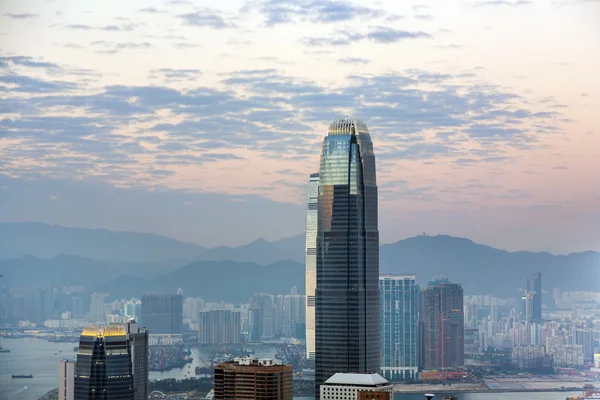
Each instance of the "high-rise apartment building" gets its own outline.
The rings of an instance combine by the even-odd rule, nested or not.
[[[418,371],[418,311],[417,304],[420,293],[416,283],[416,275],[381,275],[379,280],[380,294],[381,371],[382,376],[391,381],[400,381],[408,379],[416,379]]]
[[[183,296],[180,294],[147,294],[142,296],[141,305],[141,314],[140,323],[147,328],[150,334],[181,334],[183,323]]]
[[[149,331],[145,328],[140,328],[133,318],[125,326],[129,341],[132,366],[134,394],[134,400],[146,400],[148,397],[149,360]]]
[[[89,319],[95,321],[104,322],[106,318],[105,307],[105,300],[108,296],[108,294],[102,293],[93,293],[91,296],[90,306],[90,310]]]
[[[315,374],[315,397],[320,398],[319,386],[334,374],[339,372],[376,373],[380,370],[379,353],[379,256],[378,201],[375,160],[371,139],[366,125],[358,119],[346,117],[333,120],[323,142],[318,187],[317,258]]]
[[[134,384],[131,351],[128,334],[123,324],[88,326],[84,328],[80,338],[74,381],[75,400],[134,400]]]
[[[292,400],[293,392],[292,366],[275,364],[270,360],[256,360],[249,357],[237,358],[232,361],[220,363],[215,366],[214,377],[214,400],[228,400],[233,399],[246,400]]]
[[[74,385],[75,369],[76,365],[75,361],[71,360],[61,360],[59,364],[58,383],[58,400],[75,400],[74,389]]]
[[[240,343],[241,328],[240,317],[240,313],[229,310],[208,310],[198,312],[198,324],[199,328],[198,335],[198,344],[231,344]]]
[[[530,322],[538,322],[538,323],[542,321],[542,277],[540,272],[528,276],[527,281],[527,294],[531,295],[531,304],[530,308],[531,312]]]
[[[461,286],[440,278],[430,282],[428,287],[423,290],[423,310],[422,314],[423,324],[422,328],[423,352],[423,369],[433,370],[455,369],[464,366],[464,327],[463,304],[463,290]]]
[[[316,268],[316,248],[317,234],[318,212],[319,173],[314,173],[309,175],[308,188],[308,201],[306,221],[306,245],[305,266],[306,270],[305,275],[306,299],[306,332],[305,336],[306,346],[306,354],[308,359],[314,359],[315,355],[315,297],[317,273]]]

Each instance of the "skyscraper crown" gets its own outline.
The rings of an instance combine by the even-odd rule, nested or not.
[[[346,117],[337,118],[332,121],[329,126],[328,135],[341,135],[350,134],[354,135],[358,130],[358,133],[369,133],[367,127],[365,123],[359,119],[348,116],[344,116]]]

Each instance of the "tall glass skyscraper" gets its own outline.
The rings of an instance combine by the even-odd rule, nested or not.
[[[375,161],[371,139],[366,125],[358,119],[347,117],[333,120],[329,127],[329,133],[323,141],[318,192],[316,318],[315,389],[315,397],[319,398],[319,386],[337,372],[354,373],[378,373],[380,368],[379,303],[379,257],[378,202]]]
[[[542,280],[541,273],[539,272],[528,276],[527,281],[527,294],[531,295],[531,313],[530,317],[531,321],[540,323],[542,320]]]
[[[319,173],[314,173],[309,175],[308,192],[308,199],[306,229],[306,254],[305,263],[306,269],[305,276],[306,298],[306,354],[308,359],[314,359],[315,355],[315,311],[316,271],[316,247],[318,212],[318,197]]]
[[[416,283],[416,275],[381,275],[379,282],[380,286],[381,362],[381,375],[390,381],[401,381],[409,379],[415,379],[418,371],[417,355],[418,351],[418,306],[419,289]]]
[[[92,326],[85,327],[81,335],[79,345],[75,370],[74,385],[75,400],[134,400],[134,384],[132,360],[128,334],[123,324]]]

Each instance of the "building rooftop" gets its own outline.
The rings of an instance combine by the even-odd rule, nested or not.
[[[346,385],[369,386],[376,386],[385,385],[389,383],[387,380],[378,374],[375,373],[371,374],[347,373],[337,373],[324,382],[325,384],[334,385]]]

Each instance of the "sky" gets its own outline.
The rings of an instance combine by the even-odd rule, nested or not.
[[[137,1],[5,0],[0,5],[0,221],[36,221],[61,225],[156,233],[208,246],[245,244],[259,237],[274,240],[304,232],[308,174],[318,171],[321,144],[332,118],[350,114],[367,122],[377,155],[381,243],[388,243],[423,233],[459,236],[504,249],[561,252],[600,250],[600,77],[600,1],[581,0],[403,1],[262,0],[190,1]]]

